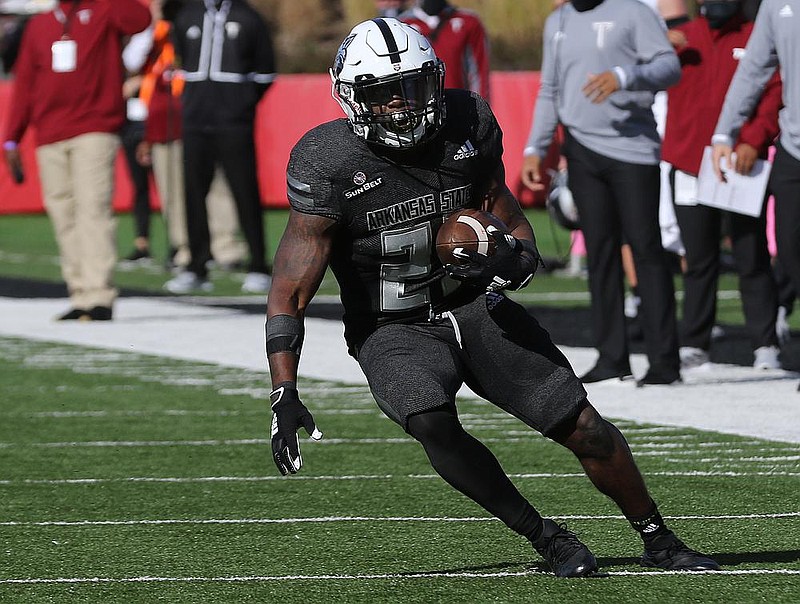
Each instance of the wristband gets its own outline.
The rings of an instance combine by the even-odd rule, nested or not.
[[[298,395],[296,386],[296,382],[290,381],[284,381],[273,388],[269,395],[271,407],[274,409],[275,405],[283,400],[284,395],[288,392],[294,392],[294,398],[297,399]]]
[[[3,144],[3,149],[6,151],[12,151],[17,149],[18,147],[18,143],[14,141],[8,140],[10,141],[5,141]]]

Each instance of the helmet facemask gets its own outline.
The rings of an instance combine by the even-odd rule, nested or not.
[[[353,84],[338,82],[335,86],[336,95],[347,105],[346,111],[355,131],[369,141],[396,148],[410,147],[418,144],[439,129],[442,119],[442,85],[443,75],[436,65],[432,64],[421,69],[381,78],[362,77]]]
[[[434,54],[429,42],[411,27],[391,19],[366,22],[356,27],[340,48],[335,67],[331,72],[333,83],[333,95],[345,112],[356,134],[368,141],[393,148],[407,148],[415,146],[432,137],[441,127],[444,114],[443,91],[444,65]],[[382,52],[383,32],[389,32],[406,44],[400,48]],[[379,29],[374,23],[378,21],[392,22],[392,30],[386,27]]]

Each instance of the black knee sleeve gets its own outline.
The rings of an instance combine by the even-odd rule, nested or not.
[[[455,413],[445,408],[412,415],[407,422],[407,430],[409,434],[423,445],[426,449],[430,446],[437,447],[452,447],[466,434]]]

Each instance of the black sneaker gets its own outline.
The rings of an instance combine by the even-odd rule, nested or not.
[[[679,371],[667,371],[655,370],[651,368],[641,379],[637,380],[637,386],[642,387],[646,385],[671,385],[683,382]]]
[[[57,321],[65,321],[84,320],[88,320],[88,311],[82,309],[72,308],[64,314],[56,318]]]
[[[666,570],[693,571],[711,571],[720,570],[719,564],[712,559],[687,547],[679,538],[670,532],[655,539],[653,543],[645,550],[640,562],[640,566],[660,568]]]
[[[629,367],[621,368],[602,366],[598,364],[582,376],[579,379],[584,383],[594,383],[611,379],[615,379],[624,380],[632,377],[632,373]]]
[[[87,317],[85,320],[98,321],[107,321],[112,320],[112,311],[111,307],[103,306],[95,306],[86,313]]]
[[[535,549],[544,559],[557,577],[583,577],[588,576],[596,572],[598,568],[596,558],[591,552],[577,537],[574,533],[568,531],[565,524],[560,525],[549,519],[543,519],[544,525],[543,533],[539,541],[533,544]]]

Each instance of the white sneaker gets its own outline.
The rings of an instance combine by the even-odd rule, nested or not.
[[[213,290],[213,284],[207,280],[202,278],[190,271],[183,271],[165,283],[163,287],[168,291],[174,294],[186,294],[194,292],[209,292]]]
[[[636,318],[638,315],[639,308],[641,304],[641,298],[629,292],[625,295],[624,304],[624,313],[627,318]]]
[[[780,306],[777,312],[775,330],[780,345],[785,345],[791,340],[791,331],[790,326],[787,320],[788,313],[786,307]]]
[[[757,348],[754,352],[755,361],[754,359],[753,367],[757,369],[781,369],[782,367],[780,361],[778,360],[779,350],[778,346],[765,346]]]
[[[246,293],[268,293],[271,285],[271,277],[268,275],[263,273],[249,272],[245,277],[241,290]]]
[[[710,358],[708,352],[700,348],[694,347],[680,347],[679,353],[682,369],[688,369],[702,366],[710,361]]]

